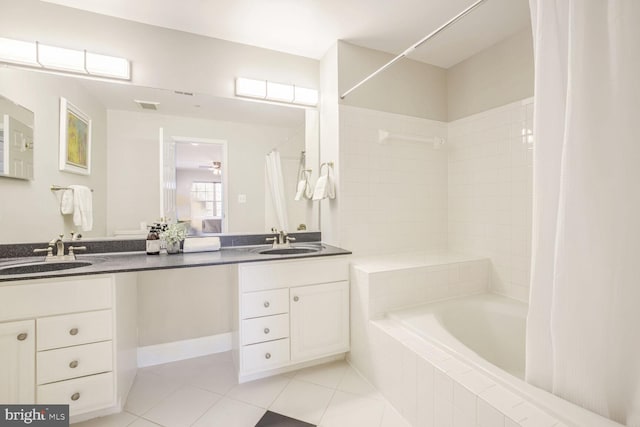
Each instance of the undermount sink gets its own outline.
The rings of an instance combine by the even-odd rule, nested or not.
[[[285,255],[302,254],[318,252],[321,248],[301,247],[292,247],[290,248],[281,248],[261,250],[259,253],[261,254],[274,255]]]
[[[287,255],[306,254],[318,252],[322,249],[321,245],[310,245],[301,245],[285,247],[276,247],[278,248],[269,247],[265,248],[265,247],[254,249],[254,252],[265,255]]]
[[[92,265],[92,262],[84,261],[63,261],[59,262],[46,262],[30,263],[0,267],[0,275],[8,275],[23,274],[47,272],[71,269]]]

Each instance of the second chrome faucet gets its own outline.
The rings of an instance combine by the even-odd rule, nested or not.
[[[65,236],[61,233],[58,237],[51,240],[47,248],[38,249],[34,249],[34,253],[46,252],[45,261],[72,261],[76,260],[75,251],[87,250],[86,246],[72,246],[71,243],[68,247],[68,254],[66,255],[64,254],[65,250],[63,238]],[[56,250],[56,254],[54,256],[53,252],[54,246]]]

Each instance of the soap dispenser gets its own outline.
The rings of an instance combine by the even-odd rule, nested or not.
[[[158,230],[155,226],[151,226],[146,240],[146,251],[147,255],[159,255],[160,251],[160,239],[159,235]]]

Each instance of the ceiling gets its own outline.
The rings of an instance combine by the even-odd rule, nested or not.
[[[399,54],[475,1],[472,0],[209,0],[42,0],[49,2],[134,21],[260,47],[316,59],[320,59],[338,39],[364,47]],[[428,43],[412,53],[410,58],[442,67],[448,68],[530,25],[528,0],[487,0],[484,4]]]
[[[199,93],[191,94],[181,94],[170,90],[90,80],[82,80],[83,86],[108,109],[151,113],[207,119],[215,117],[217,121],[224,121],[293,128],[304,126],[305,114],[304,109],[281,105],[235,98],[224,98]],[[133,100],[159,102],[156,111],[144,110]]]

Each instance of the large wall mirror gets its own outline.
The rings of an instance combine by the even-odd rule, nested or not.
[[[82,79],[0,66],[0,94],[35,113],[34,123],[33,180],[23,181],[0,178],[0,192],[9,203],[3,203],[0,209],[0,243],[47,241],[60,233],[81,232],[85,238],[145,236],[145,226],[164,217],[188,223],[193,233],[216,234],[264,233],[275,227],[291,232],[298,230],[319,231],[319,202],[294,199],[301,169],[311,169],[316,178],[319,152],[318,115],[316,110],[169,90]],[[58,168],[60,100],[61,96],[91,120],[91,174],[87,175],[70,173]],[[93,190],[94,229],[83,232],[70,216],[60,214],[60,192],[51,190],[52,185],[66,187],[73,184],[86,185]],[[267,155],[275,151],[280,155],[289,222],[282,228],[278,222],[266,170]]]

